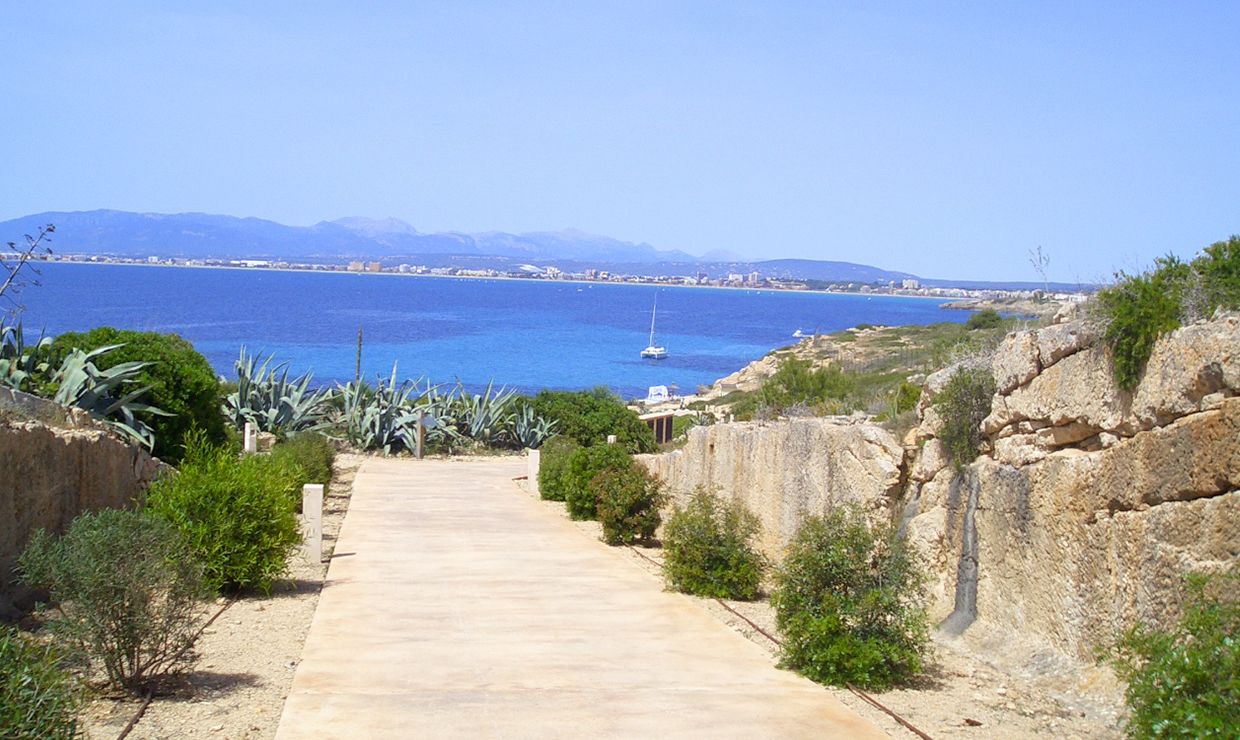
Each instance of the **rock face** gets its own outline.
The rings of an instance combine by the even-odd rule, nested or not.
[[[33,533],[39,529],[60,531],[79,513],[105,508],[125,508],[130,506],[157,474],[161,464],[141,449],[127,444],[99,428],[57,428],[35,420],[0,421],[0,542],[0,619],[11,609],[5,600],[17,594],[13,570],[17,558]]]
[[[911,465],[911,497],[905,531],[931,570],[932,617],[964,629],[974,619],[1045,641],[1062,652],[1084,658],[1133,623],[1165,624],[1178,615],[1182,574],[1196,570],[1220,570],[1240,556],[1240,316],[1226,315],[1177,330],[1158,342],[1139,387],[1127,394],[1115,385],[1108,351],[1097,343],[1098,331],[1078,320],[1010,335],[995,353],[991,367],[997,386],[990,416],[982,423],[987,453],[959,472],[950,466],[935,436],[940,421],[927,405],[916,437],[924,443]]]
[[[721,424],[691,429],[685,447],[669,453],[638,456],[638,460],[667,485],[675,500],[684,501],[699,485],[724,497],[740,499],[762,522],[761,549],[776,560],[806,515],[823,512],[843,503],[852,503],[881,516],[891,516],[902,484],[902,448],[891,433],[874,424],[845,419],[804,418],[774,423],[756,422]]]

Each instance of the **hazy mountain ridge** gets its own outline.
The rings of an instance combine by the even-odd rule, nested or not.
[[[718,249],[701,258],[678,250],[660,250],[647,243],[633,243],[571,229],[516,234],[496,231],[472,234],[455,232],[424,233],[402,220],[347,217],[306,226],[289,226],[265,219],[196,213],[166,214],[99,210],[76,212],[46,212],[0,222],[0,234],[10,241],[52,222],[57,227],[52,246],[57,252],[135,257],[155,256],[194,259],[265,259],[282,261],[335,262],[353,259],[378,260],[388,265],[403,262],[428,264],[463,261],[496,268],[525,262],[575,271],[595,267],[631,274],[707,274],[713,277],[733,272],[760,272],[763,276],[864,282],[899,280],[913,275],[853,263],[794,259],[758,261],[725,258],[736,256]]]

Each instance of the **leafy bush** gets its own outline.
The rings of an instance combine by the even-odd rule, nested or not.
[[[987,308],[979,311],[970,316],[964,327],[970,331],[977,330],[993,329],[1003,325],[1004,322],[1002,317],[995,309]]]
[[[541,447],[538,477],[538,490],[543,500],[565,501],[567,493],[566,481],[564,475],[571,457],[578,447],[575,441],[567,437],[555,436]]]
[[[637,463],[632,463],[625,469],[605,469],[590,480],[589,489],[596,502],[598,518],[603,528],[603,540],[611,545],[629,544],[638,540],[648,540],[653,536],[661,521],[659,509],[663,499],[661,484]]]
[[[24,636],[13,628],[0,625],[0,725],[4,738],[14,740],[68,740],[77,736],[77,700],[71,679],[61,669],[54,649]]]
[[[934,401],[943,422],[939,437],[946,447],[955,467],[960,470],[978,456],[983,436],[980,423],[990,414],[995,388],[993,376],[988,368],[972,368],[962,367],[954,373],[942,392]]]
[[[810,517],[801,525],[776,576],[776,586],[771,599],[784,640],[783,663],[815,681],[835,685],[850,682],[866,688],[883,689],[919,673],[928,647],[927,618],[922,600],[923,575],[892,525],[871,527],[858,509],[843,506],[822,517]]]
[[[1157,260],[1152,271],[1133,276],[1119,273],[1115,284],[1097,293],[1097,306],[1106,324],[1104,340],[1112,350],[1116,380],[1121,388],[1131,391],[1137,386],[1157,339],[1180,326],[1183,318],[1193,319],[1210,316],[1217,308],[1240,309],[1240,236],[1232,236],[1228,240],[1213,243],[1188,264],[1171,255]]]
[[[922,386],[909,382],[906,380],[901,382],[895,392],[895,405],[897,413],[905,413],[914,410],[921,398],[922,390]]]
[[[147,362],[136,378],[138,385],[147,386],[146,401],[172,416],[149,416],[145,420],[155,434],[154,455],[174,464],[182,459],[185,440],[192,428],[199,428],[213,444],[224,441],[224,419],[220,411],[222,398],[219,380],[207,360],[195,350],[190,342],[174,334],[164,334],[100,327],[85,333],[68,333],[60,335],[53,341],[52,350],[58,361],[75,348],[87,351],[110,345],[125,345],[96,359],[96,366],[102,371],[127,362]]]
[[[102,666],[111,685],[136,693],[154,679],[184,670],[194,660],[190,651],[202,613],[199,599],[203,594],[201,568],[178,532],[164,521],[132,511],[104,510],[94,514],[84,514],[73,521],[63,537],[56,539],[40,529],[19,559],[19,567],[27,584],[47,589],[60,610],[51,626],[79,653]]]
[[[554,391],[542,391],[532,399],[522,399],[520,403],[531,405],[538,416],[555,424],[559,435],[573,439],[579,445],[585,447],[604,443],[608,435],[616,435],[618,443],[633,454],[653,452],[657,449],[653,433],[645,423],[617,397],[605,388],[597,388],[591,391],[570,392]]]
[[[289,466],[298,468],[302,474],[297,483],[298,487],[304,484],[324,484],[326,493],[333,476],[332,468],[336,454],[336,448],[330,439],[316,432],[301,432],[278,444],[271,450],[271,456],[277,460],[286,462]]]
[[[723,502],[705,490],[699,489],[684,508],[675,507],[664,530],[665,573],[669,586],[678,591],[703,596],[744,600],[751,600],[758,597],[765,561],[751,543],[760,530],[760,521],[738,501]]]
[[[856,381],[836,364],[816,368],[811,361],[788,356],[782,361],[774,374],[766,380],[757,392],[746,396],[733,407],[733,412],[739,419],[751,419],[761,408],[773,413],[780,413],[794,406],[814,407],[845,400],[855,389]]]
[[[1229,572],[1212,576],[1195,574],[1188,577],[1188,591],[1182,619],[1169,632],[1139,627],[1131,630],[1120,641],[1114,656],[1114,663],[1121,678],[1128,682],[1126,700],[1131,712],[1126,728],[1131,736],[1152,738],[1173,737],[1193,738],[1234,737],[1240,724],[1240,569],[1234,565]]]
[[[616,471],[627,469],[633,462],[628,452],[619,444],[612,445],[604,444],[591,447],[580,447],[573,451],[561,476],[568,513],[574,519],[594,519],[597,512],[595,496],[590,486],[591,480],[597,475],[607,470]]]
[[[223,447],[212,446],[200,435],[190,434],[180,473],[158,479],[147,492],[148,510],[172,523],[184,536],[203,564],[206,582],[211,589],[229,591],[253,588],[268,592],[274,580],[284,572],[288,555],[301,541],[296,511],[303,471],[287,457],[254,455],[238,458]]]

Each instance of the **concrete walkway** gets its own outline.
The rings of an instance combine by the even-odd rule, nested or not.
[[[526,472],[523,458],[442,461],[367,460],[356,478],[352,499],[276,738],[675,737],[690,738],[887,737],[815,684],[773,666],[771,656],[683,596],[662,591],[660,583],[620,553],[588,537],[555,510],[528,497],[511,479]]]

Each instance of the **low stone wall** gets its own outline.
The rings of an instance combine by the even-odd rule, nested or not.
[[[806,515],[821,514],[843,503],[853,503],[868,511],[890,516],[901,487],[902,448],[891,434],[877,425],[848,419],[803,418],[777,422],[749,422],[712,425],[690,429],[685,447],[668,453],[636,456],[641,463],[666,484],[674,500],[682,502],[699,486],[729,499],[739,499],[760,518],[762,529],[760,545],[765,554],[777,561]]]
[[[35,531],[42,529],[60,531],[80,513],[105,508],[129,508],[159,471],[160,463],[140,448],[126,444],[102,429],[84,428],[60,428],[23,417],[57,414],[65,418],[64,410],[41,405],[23,394],[16,406],[22,409],[21,415],[10,412],[9,418],[0,421],[0,618],[14,616],[9,599],[20,597],[13,571],[16,560]],[[14,398],[7,394],[3,401],[10,404]]]

